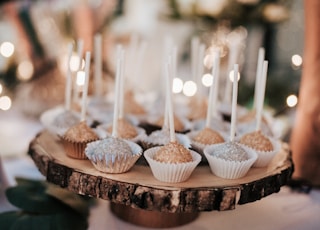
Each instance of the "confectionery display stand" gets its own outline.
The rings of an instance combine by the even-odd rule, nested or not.
[[[100,172],[93,166],[89,160],[81,160],[73,159],[67,156],[59,139],[55,136],[44,130],[33,139],[29,147],[29,153],[39,170],[49,182],[76,193],[111,201],[111,211],[118,217],[129,222],[140,226],[161,228],[179,226],[194,221],[201,212],[218,210],[217,211],[233,210],[239,205],[257,201],[280,190],[281,186],[285,185],[291,177],[293,170],[293,166],[290,149],[286,143],[282,143],[281,149],[267,167],[257,168],[251,168],[245,177],[230,180],[217,177],[210,170],[209,165],[203,164],[198,165],[188,180],[180,183],[169,183],[161,182],[154,178],[149,166],[137,163],[130,171],[119,174],[108,174]]]

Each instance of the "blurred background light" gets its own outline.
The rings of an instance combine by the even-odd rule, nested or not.
[[[31,79],[32,76],[34,72],[34,68],[32,62],[28,60],[27,60],[20,62],[17,68],[17,75],[18,79],[22,81],[26,81],[30,79]]]
[[[85,72],[83,71],[78,71],[77,73],[76,84],[79,86],[83,86],[85,82]]]
[[[231,82],[233,82],[234,76],[234,70],[231,70],[229,74],[229,78]],[[238,71],[238,75],[237,79],[239,82],[240,78],[240,74]]]
[[[299,67],[302,65],[303,61],[302,57],[300,55],[296,54],[292,56],[291,61],[294,66]]]
[[[195,95],[197,91],[197,86],[195,82],[191,81],[186,81],[183,87],[183,94],[186,96],[190,97]]]
[[[295,107],[297,105],[298,101],[298,100],[297,96],[292,94],[293,95],[289,95],[286,100],[286,102],[289,108],[290,107]]]
[[[210,87],[212,85],[213,81],[213,76],[211,74],[207,73],[208,74],[204,74],[202,78],[202,84],[207,87]]]
[[[11,102],[12,104],[10,97],[6,96],[2,96],[1,98],[0,96],[0,109],[3,110],[9,110],[11,107]]]
[[[0,46],[0,54],[5,57],[7,58],[13,55],[14,51],[14,45],[10,42],[3,42]]]
[[[183,81],[179,78],[174,78],[173,80],[173,84],[172,89],[173,93],[178,93],[182,92],[183,88]]]

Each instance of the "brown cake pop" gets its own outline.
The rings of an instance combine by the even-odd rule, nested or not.
[[[63,136],[62,139],[63,143],[66,153],[69,157],[80,159],[86,159],[86,157],[84,151],[86,144],[99,139],[98,135],[87,125],[85,121],[82,121],[76,125],[69,128]]]
[[[184,146],[177,142],[170,142],[170,143],[166,145],[161,147],[155,154],[153,159],[160,162],[167,163],[181,163],[192,162],[193,160],[192,155],[191,155],[189,150],[187,150]]]
[[[224,142],[224,138],[217,132],[214,130],[210,128],[206,127],[197,134],[193,139],[193,140],[202,144],[208,145],[213,144],[220,143]]]
[[[118,130],[118,136],[121,138],[127,139],[131,139],[137,136],[138,134],[138,133],[135,127],[128,122],[127,120],[123,119],[119,119],[118,122],[118,127],[117,132]],[[113,126],[111,126],[106,130],[111,133],[112,133]]]
[[[244,135],[244,136],[241,137],[240,142],[241,143],[250,147],[258,151],[273,151],[273,146],[271,142],[267,137],[263,135],[261,131],[260,130],[258,131],[252,132]]]

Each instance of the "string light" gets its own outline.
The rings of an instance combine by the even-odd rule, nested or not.
[[[300,67],[302,65],[303,61],[301,56],[297,54],[293,55],[291,59],[292,63],[295,67]]]
[[[17,76],[19,80],[25,81],[30,80],[34,72],[34,68],[32,62],[28,60],[20,62],[17,68]]]
[[[178,93],[182,92],[183,88],[183,81],[179,78],[174,78],[173,80],[173,84],[172,89],[173,93]]]
[[[229,74],[229,78],[232,83],[233,81],[233,77],[234,79],[233,75],[234,77],[234,70],[231,70]],[[238,75],[237,79],[239,82],[240,78],[240,74],[238,71]]]
[[[286,100],[287,106],[292,108],[293,107],[297,105],[298,101],[298,100],[297,96],[292,94],[293,95],[289,95]]]
[[[5,110],[5,111],[10,109],[11,107],[11,103],[12,105],[11,99],[7,96],[4,96],[0,97],[0,108],[1,110]]]
[[[183,87],[183,94],[186,96],[190,97],[195,95],[197,91],[197,87],[196,83],[195,83],[192,81],[186,81]]]
[[[208,74],[204,74],[202,78],[202,84],[206,87],[210,87],[212,85],[213,81],[213,76],[211,74],[207,73]]]
[[[77,73],[76,84],[79,86],[83,86],[85,82],[85,72],[83,71],[78,71]]]
[[[74,71],[78,71],[79,63],[79,57],[75,54],[74,53],[71,57],[70,62],[70,67],[71,71],[76,72]],[[85,63],[84,59],[81,59],[81,65],[80,69],[83,69],[85,64]]]
[[[0,46],[0,54],[5,57],[7,58],[13,55],[14,51],[14,45],[10,42],[3,42]]]

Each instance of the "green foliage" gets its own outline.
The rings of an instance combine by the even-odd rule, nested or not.
[[[1,229],[5,229],[12,230],[19,229],[31,230],[35,229],[40,230],[53,229],[57,230],[72,229],[87,229],[88,225],[87,218],[89,213],[89,209],[92,199],[87,198],[60,188],[42,181],[29,180],[25,179],[17,179],[17,185],[6,190],[7,199],[15,206],[19,208],[19,210],[2,213],[0,215],[0,223]]]

